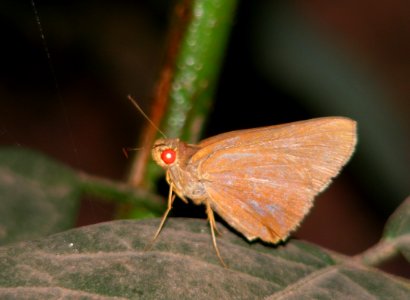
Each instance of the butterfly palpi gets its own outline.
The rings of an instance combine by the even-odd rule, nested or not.
[[[196,205],[204,204],[209,219],[214,247],[221,263],[225,266],[217,246],[215,236],[216,226],[214,212],[221,216],[228,224],[241,233],[250,241],[257,239],[270,243],[276,243],[287,238],[292,231],[296,229],[312,207],[315,196],[326,188],[352,155],[356,142],[356,121],[343,117],[326,117],[273,126],[228,132],[205,139],[196,145],[188,144],[177,139],[160,139],[155,142],[152,151],[153,158],[166,172],[166,179],[170,186],[167,209],[153,240],[159,235],[176,195],[186,202],[189,197]]]

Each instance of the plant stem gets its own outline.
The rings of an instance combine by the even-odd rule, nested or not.
[[[165,97],[169,101],[166,106],[166,111],[160,127],[168,137],[178,137],[189,142],[195,142],[199,139],[205,120],[208,115],[220,68],[235,10],[237,0],[195,0],[189,1],[183,0],[175,13],[185,11],[182,15],[187,21],[182,23],[186,24],[184,31],[180,39],[176,39],[180,44],[176,46],[174,41],[169,48],[169,57],[173,57],[172,66],[165,65],[162,83],[171,82],[169,87],[165,84],[160,84],[161,92],[157,92],[157,97]],[[157,165],[153,161],[149,161],[146,169],[134,164],[130,176],[130,184],[137,186],[143,184],[144,186],[153,187],[156,181],[162,173]],[[137,164],[147,163],[148,157],[146,152],[144,158],[135,160]],[[151,147],[153,140],[148,144],[142,145],[147,148]],[[154,110],[153,115],[159,115]],[[160,101],[156,101],[156,105],[162,101]],[[148,143],[147,138],[143,142]],[[169,93],[164,95],[164,91]]]
[[[177,137],[190,142],[196,142],[199,138],[204,120],[209,111],[211,101],[216,85],[217,77],[221,67],[221,62],[226,46],[229,32],[231,27],[237,0],[194,0],[192,4],[191,18],[181,45],[179,54],[177,58],[170,96],[169,108],[162,123],[169,137]]]
[[[359,261],[365,265],[374,267],[380,265],[385,262],[393,258],[398,254],[398,250],[396,246],[397,245],[397,241],[387,239],[383,239],[372,247],[368,249],[364,252],[356,256],[355,255],[355,259]]]
[[[159,214],[165,209],[165,201],[159,196],[142,189],[133,188],[126,184],[120,182],[116,182],[79,172],[78,177],[80,181],[83,192],[89,195],[96,196],[103,199],[112,199],[136,206],[143,207],[148,209],[155,214]]]

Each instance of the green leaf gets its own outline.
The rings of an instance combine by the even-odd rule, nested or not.
[[[222,236],[217,238],[220,252],[230,269],[223,268],[219,262],[212,245],[209,227],[205,220],[181,219],[168,220],[159,238],[149,251],[144,251],[144,247],[150,242],[159,223],[159,219],[135,221],[116,221],[79,228],[50,236],[37,241],[25,242],[0,248],[0,298],[22,299],[30,295],[30,299],[82,298],[87,299],[257,299],[268,297],[275,299],[298,299],[302,298],[345,299],[349,297],[356,299],[406,299],[410,293],[410,283],[372,268],[365,267],[354,260],[339,256],[307,243],[295,241],[276,247],[255,243],[249,244],[242,238],[219,225]]]
[[[384,240],[387,242],[393,243],[395,248],[410,262],[410,197],[408,197],[396,210],[389,219],[385,227],[384,234]]]
[[[1,201],[0,220],[0,245],[16,241],[35,238],[68,229],[74,225],[80,192],[76,181],[74,171],[36,152],[20,148],[8,147],[0,149],[0,197]]]

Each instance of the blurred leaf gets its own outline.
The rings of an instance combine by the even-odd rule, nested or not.
[[[29,294],[31,299],[55,299],[63,297],[89,299],[113,299],[117,297],[124,299],[259,299],[265,297],[288,299],[313,298],[346,299],[350,296],[356,299],[406,299],[410,293],[410,283],[347,259],[310,244],[294,240],[281,247],[265,246],[259,243],[250,244],[220,225],[223,236],[218,239],[221,254],[231,269],[226,269],[221,266],[213,249],[208,226],[204,220],[182,219],[170,219],[167,223],[161,235],[150,251],[143,251],[144,246],[150,241],[160,220],[128,221],[116,221],[80,228],[57,234],[41,240],[0,248],[0,298],[26,298]]]
[[[68,229],[73,226],[75,220],[79,198],[79,190],[74,172],[70,169],[34,151],[12,147],[0,149],[0,197],[1,201],[0,220],[0,245],[29,238],[31,239]]]

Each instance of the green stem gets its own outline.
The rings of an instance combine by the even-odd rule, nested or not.
[[[399,254],[398,250],[396,246],[396,241],[387,239],[383,239],[372,247],[368,249],[362,253],[356,256],[355,259],[359,261],[365,265],[375,267],[393,258]]]
[[[119,202],[130,204],[136,206],[145,208],[154,213],[158,214],[158,215],[162,213],[165,207],[165,201],[159,196],[142,189],[137,189],[120,182],[116,182],[79,172],[78,177],[82,186],[83,192],[89,195],[109,200],[114,199]]]
[[[180,47],[180,52],[177,58],[170,96],[169,108],[163,122],[166,133],[169,137],[178,137],[190,142],[196,142],[199,138],[201,126],[209,111],[211,101],[216,85],[217,78],[221,67],[221,62],[226,46],[229,32],[231,27],[236,5],[236,0],[197,0],[192,2],[192,15]]]
[[[181,42],[174,69],[167,110],[161,125],[168,137],[177,137],[192,143],[198,141],[201,134],[205,120],[209,112],[220,69],[235,11],[237,0],[193,0],[191,4],[191,15]],[[152,185],[162,173],[154,162],[149,161],[145,181]]]

